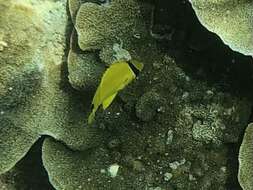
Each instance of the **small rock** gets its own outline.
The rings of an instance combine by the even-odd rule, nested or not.
[[[189,174],[189,180],[191,181],[195,181],[197,179],[191,174]]]
[[[185,164],[186,160],[183,158],[182,160],[178,161],[176,161],[169,163],[170,168],[174,170],[175,170],[180,166],[184,164]]]
[[[6,42],[2,41],[0,41],[0,51],[3,51],[5,47],[7,47],[8,46]]]
[[[120,166],[117,164],[113,164],[110,166],[109,167],[107,170],[109,173],[110,177],[114,178],[115,177],[116,177]]]
[[[170,173],[166,172],[164,175],[164,180],[167,181],[168,181],[174,176]]]
[[[169,130],[167,133],[167,137],[166,144],[167,145],[171,144],[173,140],[173,130]]]

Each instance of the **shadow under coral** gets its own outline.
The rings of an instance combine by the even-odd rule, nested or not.
[[[1,184],[0,188],[1,190],[5,190],[4,185],[8,190],[10,189],[25,190],[54,190],[54,189],[48,180],[48,176],[46,171],[43,166],[42,161],[42,151],[41,151],[44,138],[45,137],[42,137],[35,143],[23,159],[18,162],[13,169],[6,173],[1,175],[0,178],[0,184]]]

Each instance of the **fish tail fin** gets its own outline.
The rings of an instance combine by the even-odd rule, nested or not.
[[[96,112],[91,112],[88,118],[88,123],[89,125],[94,121],[95,113]]]
[[[93,109],[88,118],[88,124],[90,124],[94,121],[95,115],[97,108],[93,108]]]

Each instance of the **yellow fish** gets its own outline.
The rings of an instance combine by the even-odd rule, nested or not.
[[[117,61],[112,64],[105,72],[102,77],[101,81],[96,91],[92,101],[92,111],[89,116],[88,119],[88,124],[90,124],[94,121],[95,114],[100,105],[102,105],[103,109],[105,110],[112,102],[116,96],[119,90],[120,91],[121,90],[127,85],[134,79],[135,79],[139,72],[143,69],[144,65],[141,63],[135,60],[132,60],[128,61]]]

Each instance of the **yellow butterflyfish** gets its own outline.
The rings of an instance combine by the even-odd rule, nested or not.
[[[118,92],[124,88],[127,85],[134,79],[135,79],[138,74],[142,70],[144,66],[142,63],[135,60],[132,60],[128,61],[117,61],[112,64],[105,72],[102,77],[101,81],[96,91],[92,101],[92,111],[89,116],[88,119],[88,124],[91,124],[94,120],[95,114],[100,105],[101,105],[104,110],[110,105],[116,96]]]

